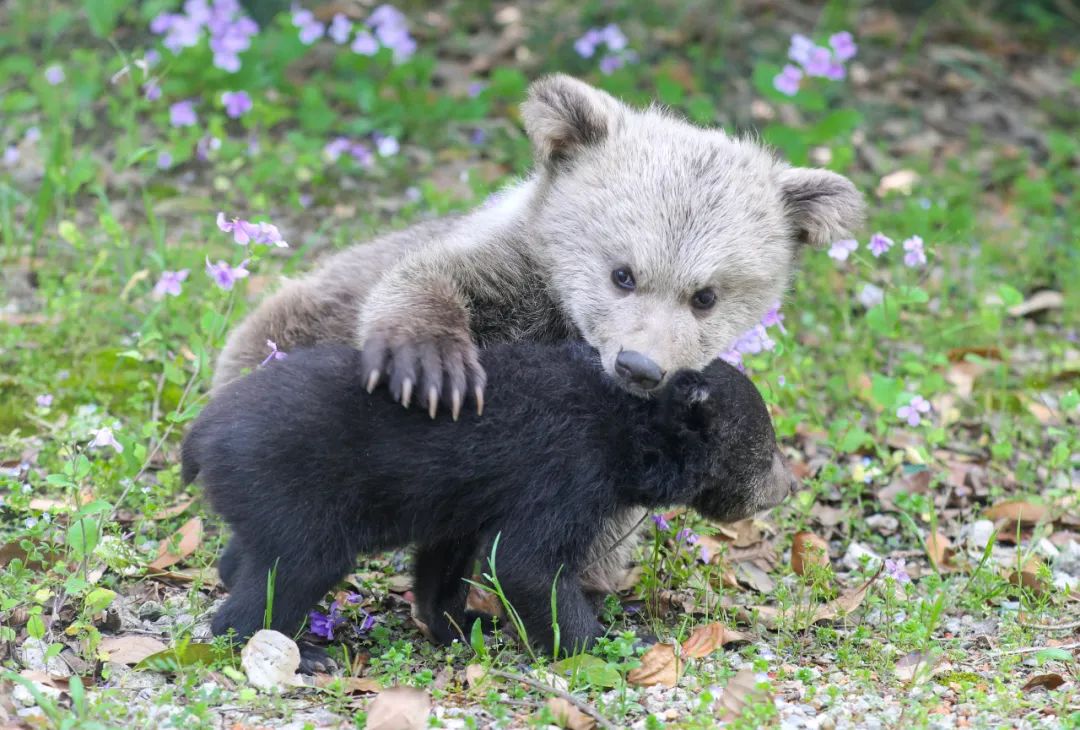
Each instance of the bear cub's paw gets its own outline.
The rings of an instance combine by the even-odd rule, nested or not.
[[[453,418],[457,420],[465,402],[471,399],[479,415],[483,411],[486,374],[479,361],[479,353],[467,329],[433,327],[427,324],[424,332],[416,332],[417,323],[409,327],[393,326],[377,326],[370,331],[362,347],[361,368],[362,381],[370,394],[380,382],[387,382],[393,397],[407,408],[414,400],[427,409],[434,420],[440,402],[449,409]]]

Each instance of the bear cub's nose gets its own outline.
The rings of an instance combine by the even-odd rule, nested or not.
[[[615,362],[615,371],[619,377],[642,390],[648,391],[658,387],[664,376],[664,372],[655,362],[645,355],[639,352],[631,350],[621,350]]]

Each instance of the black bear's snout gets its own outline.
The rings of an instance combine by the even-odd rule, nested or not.
[[[615,371],[618,376],[628,383],[644,391],[650,391],[656,388],[663,379],[665,373],[654,361],[642,353],[631,350],[620,350],[615,362]]]

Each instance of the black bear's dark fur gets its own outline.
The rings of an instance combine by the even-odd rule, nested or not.
[[[588,347],[519,344],[492,348],[483,353],[489,404],[482,417],[468,412],[456,423],[441,415],[434,422],[421,409],[403,410],[383,388],[369,396],[361,381],[360,352],[340,345],[297,351],[227,386],[204,409],[182,445],[184,483],[199,479],[214,508],[228,521],[235,533],[221,561],[220,574],[231,595],[213,620],[213,633],[246,637],[262,627],[269,572],[277,565],[271,628],[292,634],[300,628],[306,613],[353,567],[357,555],[416,543],[414,588],[419,616],[437,639],[448,642],[459,635],[454,626],[467,627],[465,578],[472,561],[501,533],[496,558],[498,578],[534,641],[552,651],[551,592],[554,582],[562,647],[584,647],[604,631],[579,585],[578,572],[604,519],[620,506],[687,505],[718,521],[737,519],[780,502],[794,483],[779,454],[766,406],[751,381],[721,360],[698,372],[677,372],[652,400],[640,399],[609,382]]]

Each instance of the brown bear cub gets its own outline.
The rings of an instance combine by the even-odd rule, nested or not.
[[[299,350],[222,388],[199,416],[183,443],[183,481],[200,481],[214,509],[230,523],[234,534],[221,563],[221,578],[231,594],[213,620],[213,632],[246,638],[263,626],[269,573],[276,575],[271,627],[290,635],[298,631],[307,612],[354,567],[356,555],[416,544],[414,587],[418,613],[436,639],[449,643],[472,623],[465,607],[467,573],[500,534],[496,559],[498,578],[534,642],[549,652],[554,648],[551,595],[554,586],[561,648],[583,649],[604,632],[579,580],[592,543],[607,518],[623,507],[689,506],[710,519],[729,522],[777,505],[795,484],[778,449],[766,405],[751,380],[720,360],[699,371],[674,372],[652,400],[635,397],[603,374],[596,351],[583,344],[544,345],[523,343],[494,347],[481,353],[491,408],[481,417],[465,412],[455,424],[448,413],[432,422],[425,412],[403,409],[387,391],[366,392],[360,351],[338,344]]]

